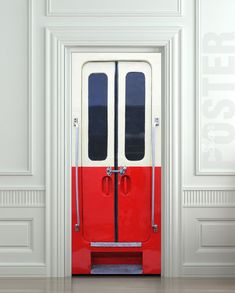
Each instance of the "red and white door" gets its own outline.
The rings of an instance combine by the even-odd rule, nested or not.
[[[160,95],[161,91],[160,68],[160,54],[156,54],[154,60],[159,62],[153,64],[145,60],[98,60],[81,63],[80,69],[76,68],[73,80],[77,85],[73,91],[73,116],[75,120],[75,129],[73,136],[73,144],[74,148],[72,173],[73,197],[73,273],[90,273],[93,259],[96,254],[103,253],[113,257],[117,253],[126,253],[126,260],[130,259],[131,252],[142,254],[146,248],[146,258],[152,244],[158,252],[154,254],[161,258],[160,249],[161,235],[160,231],[161,169],[161,132],[158,123],[160,119],[161,109]],[[158,264],[158,270],[151,269],[147,260],[146,270],[143,269],[143,273],[160,273]],[[154,78],[159,78],[155,81],[157,86],[153,84]],[[86,269],[83,264],[88,263]],[[143,256],[141,262],[145,261]]]

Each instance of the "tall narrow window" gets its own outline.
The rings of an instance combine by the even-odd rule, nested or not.
[[[143,159],[145,154],[145,75],[141,72],[129,72],[126,76],[126,97],[125,120],[125,155],[127,159],[131,161],[135,161]]]
[[[89,131],[88,140],[88,154],[90,159],[96,161],[105,160],[107,156],[107,137],[108,133],[107,118],[107,75],[104,73],[93,73],[89,76],[88,87],[88,103],[89,107],[88,124],[88,133]]]

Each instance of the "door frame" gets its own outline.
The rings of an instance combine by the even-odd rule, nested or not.
[[[79,52],[116,52],[156,52],[161,51],[163,55],[162,114],[162,148],[163,152],[162,157],[162,241],[162,276],[171,277],[180,276],[181,244],[181,187],[181,111],[181,80],[182,60],[181,56],[182,40],[182,29],[178,27],[134,27],[122,26],[120,27],[60,27],[46,28],[46,62],[45,66],[46,98],[46,246],[46,253],[47,275],[58,277],[71,276],[71,119],[71,78],[70,74],[71,70],[70,57],[71,52],[75,50]]]

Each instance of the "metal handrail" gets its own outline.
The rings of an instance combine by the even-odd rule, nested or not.
[[[78,169],[79,151],[79,129],[78,118],[76,118],[74,119],[75,135],[76,136],[75,143],[75,183],[76,207],[76,216],[75,231],[78,232],[80,228],[80,222],[79,205],[79,184]]]
[[[159,118],[154,118],[154,122],[152,128],[152,199],[151,197],[152,204],[151,219],[152,227],[154,232],[157,232],[158,228],[158,226],[155,222],[155,170],[156,148],[156,127],[159,126]]]

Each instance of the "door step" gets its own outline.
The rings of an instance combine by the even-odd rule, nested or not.
[[[132,275],[143,274],[143,272],[142,265],[134,264],[104,264],[106,265],[101,264],[99,265],[93,265],[91,270],[91,274],[104,275]]]
[[[142,243],[140,242],[91,242],[90,245],[92,247],[142,247]]]

